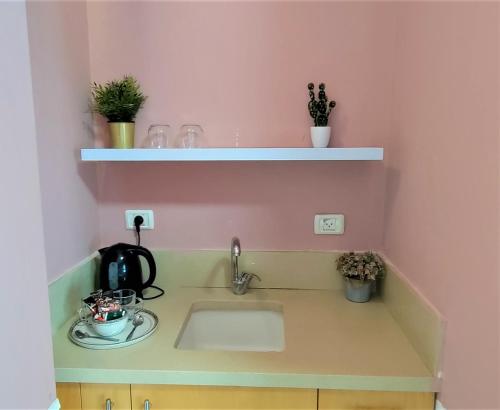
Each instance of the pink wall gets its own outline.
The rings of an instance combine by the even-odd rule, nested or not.
[[[498,353],[498,320],[495,254],[498,238],[490,227],[498,222],[495,206],[497,195],[497,83],[497,6],[493,4],[454,3],[308,2],[168,2],[90,2],[88,6],[91,72],[93,81],[106,81],[129,72],[137,77],[150,97],[137,122],[139,145],[149,123],[170,123],[176,131],[185,120],[203,124],[210,146],[234,146],[237,131],[241,146],[308,146],[305,84],[310,81],[326,81],[330,96],[340,101],[333,122],[334,146],[385,145],[387,160],[382,164],[352,163],[338,164],[106,164],[99,168],[99,203],[102,245],[133,237],[123,229],[123,211],[128,208],[152,208],[156,215],[157,230],[143,234],[145,246],[175,248],[225,248],[230,237],[238,233],[245,249],[320,249],[379,248],[384,252],[449,321],[442,400],[449,409],[492,408],[496,406],[498,379],[494,356]],[[341,237],[317,237],[312,234],[313,214],[332,211],[346,213],[346,234]]]
[[[2,52],[2,62],[0,66],[0,123],[2,127],[2,136],[0,140],[0,183],[1,191],[0,212],[4,219],[3,233],[0,237],[2,294],[0,301],[0,309],[2,313],[0,347],[0,360],[2,372],[0,387],[0,407],[4,409],[47,409],[55,399],[55,394],[46,275],[39,178],[34,117],[25,2],[0,2],[0,48]]]
[[[125,231],[123,210],[128,209],[153,209],[155,213],[155,230],[142,233],[145,246],[179,249],[228,249],[231,236],[239,235],[243,249],[362,249],[377,247],[381,240],[383,205],[383,164],[353,163],[321,164],[259,163],[238,165],[229,164],[166,164],[162,165],[144,164],[108,164],[102,176],[100,189],[101,239],[105,245],[121,240],[134,241],[132,231]],[[346,234],[340,237],[313,234],[314,213],[342,212],[346,214]]]
[[[240,146],[310,146],[306,83],[324,81],[330,97],[339,101],[333,124],[334,146],[378,145],[389,132],[389,110],[390,96],[386,91],[392,75],[386,63],[393,60],[394,22],[389,4],[305,2],[135,2],[88,2],[92,81],[103,82],[130,73],[137,77],[149,98],[137,121],[138,140],[142,139],[150,123],[170,123],[176,131],[182,123],[192,121],[203,124],[210,146],[235,146],[235,135],[238,130]]]
[[[499,298],[500,300],[500,189],[497,189],[497,242],[496,246],[497,264],[497,270],[498,274],[497,279],[497,289]],[[500,102],[497,106],[497,129],[499,133],[497,141],[497,154],[500,163]],[[497,67],[500,67],[500,29],[497,32]],[[500,96],[500,70],[497,70],[497,95]],[[499,375],[500,378],[500,351],[497,356]],[[497,165],[497,176],[499,182],[500,180],[500,166]],[[498,316],[500,319],[500,302],[498,304],[497,302]],[[497,389],[498,399],[498,403],[500,403],[500,389]],[[498,339],[500,343],[500,326],[498,326]],[[497,9],[497,17],[500,18],[500,11]]]
[[[415,285],[438,308],[448,321],[444,361],[444,378],[442,400],[448,409],[498,409],[498,356],[499,352],[498,279],[498,212],[498,117],[499,110],[497,46],[498,4],[442,3],[405,4],[398,7],[398,21],[395,70],[394,127],[386,144],[387,186],[384,247],[386,254]]]
[[[79,148],[92,142],[91,121],[88,106],[88,98],[90,78],[86,5],[84,1],[69,2],[30,2],[28,6],[29,33],[38,146],[48,278],[50,282],[94,251],[98,245],[97,183],[95,165],[78,162]]]
[[[196,121],[204,126],[210,146],[235,146],[235,132],[239,132],[239,146],[308,146],[310,119],[307,112],[307,82],[325,81],[330,97],[339,100],[333,124],[334,146],[380,145],[390,131],[390,90],[392,74],[387,61],[393,61],[395,23],[390,5],[362,3],[210,2],[89,2],[88,8],[92,80],[102,82],[130,73],[138,78],[149,98],[137,121],[137,136],[140,141],[151,123],[170,123],[176,131],[184,121]],[[154,208],[158,229],[144,235],[147,246],[178,248],[226,248],[232,235],[240,235],[244,247],[258,249],[334,249],[380,247],[383,210],[383,166],[379,164],[355,163],[341,164],[215,164],[150,165],[103,165],[100,174],[100,193],[101,239],[103,244],[132,237],[124,228],[123,213],[126,208]],[[314,213],[337,212],[346,214],[346,233],[343,237],[316,236],[312,234]]]

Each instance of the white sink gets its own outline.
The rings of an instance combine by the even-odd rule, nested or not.
[[[208,302],[197,302],[193,304],[176,341],[175,347],[179,349],[192,350],[211,350],[264,352],[283,351],[285,346],[282,304],[267,302]]]

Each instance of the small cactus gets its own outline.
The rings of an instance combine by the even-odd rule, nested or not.
[[[325,90],[325,84],[320,82],[319,86],[318,99],[316,100],[313,83],[309,83],[308,86],[310,100],[308,104],[309,112],[314,121],[314,126],[327,126],[330,113],[336,105],[336,101],[328,101]]]

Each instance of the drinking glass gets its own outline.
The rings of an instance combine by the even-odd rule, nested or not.
[[[205,146],[204,132],[201,126],[196,124],[185,124],[180,127],[180,132],[177,141],[177,147],[182,148],[199,148]]]
[[[109,297],[121,305],[121,307],[127,311],[129,318],[133,318],[135,314],[143,309],[143,303],[142,299],[136,296],[136,292],[131,289],[120,289],[116,290],[112,290],[104,292],[103,295],[105,297]]]
[[[143,148],[167,148],[169,144],[170,125],[166,125],[152,124],[148,129],[148,134],[143,144]]]

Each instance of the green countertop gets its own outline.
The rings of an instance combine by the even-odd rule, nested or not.
[[[145,307],[155,312],[160,320],[158,329],[150,338],[129,347],[104,351],[86,349],[73,344],[66,336],[72,320],[64,324],[54,335],[54,353],[56,381],[61,382],[152,384],[216,385],[233,386],[319,388],[397,391],[437,391],[437,380],[424,364],[381,300],[376,300],[363,304],[348,302],[340,290],[305,290],[253,289],[243,296],[234,296],[228,288],[175,288],[157,300],[147,301]],[[175,342],[193,303],[201,301],[268,301],[283,304],[286,349],[282,352],[195,351],[175,349]]]

